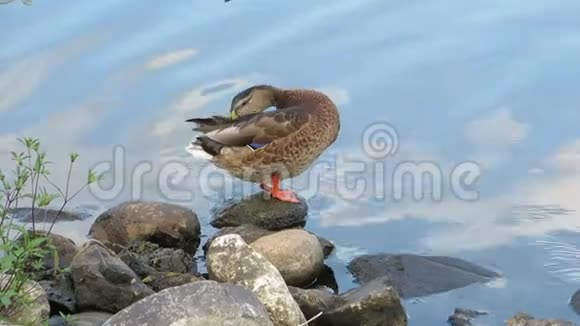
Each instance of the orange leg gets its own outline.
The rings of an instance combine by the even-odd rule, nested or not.
[[[272,195],[272,197],[276,198],[281,201],[293,203],[298,203],[300,202],[297,196],[292,191],[280,189],[280,180],[279,175],[273,173],[272,178],[272,185],[271,187],[267,185],[263,184],[260,185],[261,188]]]

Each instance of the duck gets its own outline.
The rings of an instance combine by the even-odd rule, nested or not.
[[[211,162],[217,167],[226,171],[231,175],[242,180],[259,184],[261,189],[280,201],[294,203],[300,203],[299,197],[291,190],[281,188],[281,181],[303,174],[323,152],[336,141],[340,130],[340,117],[338,109],[334,102],[323,92],[311,89],[291,88],[282,88],[264,84],[250,86],[232,97],[229,113],[229,117],[216,115],[203,118],[192,118],[185,121],[196,125],[191,130],[202,133],[191,144],[200,148],[209,155]],[[267,111],[271,106],[276,109]]]

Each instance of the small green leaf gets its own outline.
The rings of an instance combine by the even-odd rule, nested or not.
[[[97,175],[93,170],[89,169],[88,174],[88,179],[87,183],[90,184],[91,184],[98,181],[102,179],[102,175]]]
[[[78,153],[70,153],[70,159],[71,163],[73,163],[78,159],[79,155]]]

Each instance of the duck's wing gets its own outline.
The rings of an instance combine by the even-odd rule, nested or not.
[[[287,136],[298,130],[312,119],[312,112],[308,108],[301,106],[298,106],[272,111],[243,116],[236,120],[231,120],[210,131],[205,133],[205,136],[217,142],[226,146],[245,146],[251,144],[267,144],[273,141]],[[208,128],[203,126],[204,122],[199,120],[191,120],[198,124],[198,130],[202,131]]]

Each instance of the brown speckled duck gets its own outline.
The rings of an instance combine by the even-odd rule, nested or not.
[[[213,164],[240,179],[260,184],[261,188],[279,200],[294,203],[300,202],[294,192],[280,188],[280,181],[300,175],[336,140],[340,127],[339,114],[335,105],[328,96],[318,91],[303,89],[283,89],[268,85],[256,85],[241,92],[232,99],[229,118],[220,116],[205,118],[193,118],[186,121],[196,123],[193,130],[203,132],[192,144],[199,146],[212,157]],[[272,106],[277,110],[265,111]]]

